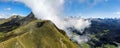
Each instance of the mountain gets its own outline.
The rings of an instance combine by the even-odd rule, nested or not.
[[[0,26],[0,32],[8,32],[17,28],[22,25],[25,25],[29,23],[34,20],[37,20],[33,14],[32,12],[26,17],[22,17],[18,15],[14,15],[11,17],[7,19],[2,20],[0,21],[5,21],[1,23]]]
[[[6,19],[2,18],[0,18],[0,24],[4,24],[2,23],[6,22]]]
[[[32,21],[37,20],[37,18],[35,18],[34,14],[31,12],[29,15],[19,21],[19,22],[21,25],[25,25]]]
[[[86,19],[87,20],[91,20],[91,25],[90,27],[85,29],[83,33],[81,33],[75,29],[74,28],[70,28],[71,30],[72,31],[77,34],[83,36],[81,35],[86,35],[90,38],[88,42],[82,43],[78,46],[78,44],[74,42],[72,42],[66,34],[65,31],[62,30],[56,27],[55,24],[48,20],[42,20],[35,18],[34,14],[31,12],[28,16],[24,17],[18,16],[20,15],[15,15],[7,19],[0,19],[0,48],[80,48],[78,47],[83,48],[118,48],[120,44],[120,19],[104,19],[96,18],[92,19],[94,18]]]
[[[40,20],[36,19],[34,15],[32,14],[34,13],[29,13],[31,14],[26,17],[20,18],[22,17],[16,16],[11,17],[11,20],[9,21],[4,22],[6,23],[0,24],[0,48],[78,48],[78,45],[70,40],[67,36],[64,31],[57,28],[51,21],[47,20]]]
[[[86,43],[90,46],[92,47],[90,48],[95,48],[99,47],[104,48],[117,48],[120,44],[120,27],[119,29],[120,25],[120,19],[107,19],[93,18],[95,19],[90,19],[92,24],[91,23],[91,27],[85,29],[84,34],[88,34],[91,39],[92,40],[90,40]]]
[[[15,15],[7,19],[0,20],[2,23],[0,25],[0,32],[8,32],[16,28],[20,25],[20,24],[17,22],[23,18],[24,17],[20,17],[19,15]]]
[[[91,22],[91,24],[89,28],[84,28],[86,29],[82,32],[84,33],[82,33],[73,27],[67,28],[69,29],[74,33],[79,35],[82,36],[87,36],[88,40],[88,42],[82,43],[80,45],[81,48],[116,48],[120,47],[120,19],[115,19],[117,18],[113,19],[107,18],[106,19],[96,18],[89,18],[85,20],[90,20]],[[74,18],[73,16],[72,18]]]

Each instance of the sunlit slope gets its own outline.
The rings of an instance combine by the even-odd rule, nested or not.
[[[10,32],[9,32],[4,36],[3,40],[4,41],[0,43],[0,48],[78,48],[78,46],[76,44],[69,40],[69,39],[64,33],[64,32],[56,28],[54,24],[50,21],[46,20],[42,21],[43,20],[35,20],[37,21],[32,21],[32,22],[24,26],[22,26]]]
[[[6,22],[8,22],[14,19],[15,21],[16,19],[14,18],[17,18],[17,20],[24,18],[18,15],[14,15],[12,16],[11,17],[6,19],[4,18],[0,18],[0,25]]]

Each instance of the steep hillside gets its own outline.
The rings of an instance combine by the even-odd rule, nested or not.
[[[1,17],[0,22],[0,24],[2,24],[7,21],[7,20],[3,18],[3,20]]]
[[[0,20],[1,21],[3,22],[1,23],[0,24],[0,32],[7,32],[12,30],[18,27],[19,25],[19,23],[16,23],[23,18],[24,17],[22,17],[18,15],[15,15],[7,19]]]
[[[31,22],[32,21],[37,20],[33,14],[32,12],[26,17],[22,17],[18,15],[15,15],[7,19],[0,20],[0,32],[8,32],[13,30],[19,27],[20,26],[25,25]]]
[[[25,25],[31,22],[32,21],[37,20],[37,18],[35,18],[34,14],[31,12],[29,15],[18,21],[19,24],[21,25]]]
[[[2,24],[6,22],[10,21],[14,19],[14,21],[20,19],[24,18],[18,15],[14,15],[12,16],[11,17],[6,19],[4,18],[0,18],[0,24]]]
[[[65,35],[63,31],[62,31],[57,28],[56,27],[51,21],[45,20],[44,21],[40,20],[36,20],[34,21],[33,21],[27,24],[28,25],[21,26],[16,29],[13,30],[9,32],[4,34],[1,38],[0,48],[78,48],[78,46],[76,44],[69,40],[69,38]]]

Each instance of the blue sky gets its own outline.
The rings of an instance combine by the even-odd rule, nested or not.
[[[78,16],[87,17],[87,18],[92,17],[97,18],[95,17],[102,18],[111,18],[118,17],[116,18],[120,17],[120,0],[71,0],[71,2],[69,3],[67,3],[65,12],[66,12],[67,15],[69,15],[69,14],[74,16]]]
[[[64,0],[66,1],[64,5],[64,9],[62,13],[63,13],[63,16],[80,16],[86,18],[92,18],[90,17],[97,18],[95,17],[100,18],[120,18],[120,0]],[[23,4],[18,2],[8,1],[0,0],[0,18],[5,17],[10,17],[11,15],[18,14],[24,16],[28,15],[31,11],[28,7]]]
[[[16,14],[24,16],[28,15],[31,11],[28,7],[23,4],[18,2],[8,1],[3,1],[1,0],[0,3],[0,17],[2,18],[6,17],[4,18],[7,18],[13,15],[18,15]]]

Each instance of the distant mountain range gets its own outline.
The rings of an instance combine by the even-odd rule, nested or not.
[[[88,39],[89,41],[80,45],[81,48],[118,48],[120,45],[120,19],[114,18],[115,19],[108,18],[104,19],[98,18],[89,18],[85,20],[90,20],[91,22],[91,26],[90,27],[85,29],[82,34],[80,31],[79,31],[71,27],[69,28],[72,32],[82,36],[88,36]],[[72,18],[74,18],[73,16]]]
[[[89,35],[91,38],[91,40],[86,43],[88,44],[92,47],[90,48],[98,48],[96,47],[105,48],[118,48],[118,47],[120,44],[120,19],[104,19],[96,18],[92,19],[92,18],[88,20],[91,20],[91,24],[92,22],[91,27],[85,29],[84,34],[89,34]]]

